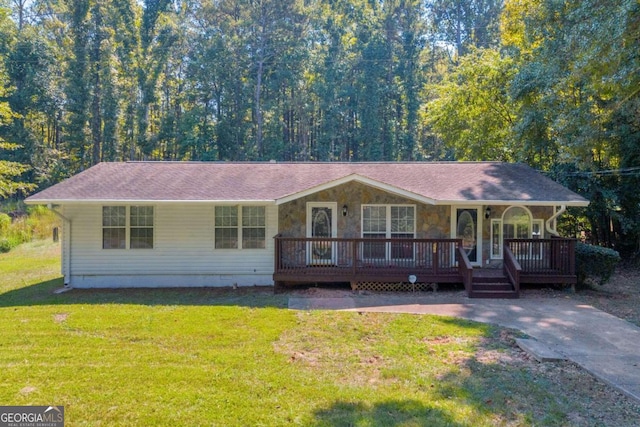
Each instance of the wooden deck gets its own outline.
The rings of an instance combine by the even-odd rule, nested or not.
[[[277,288],[288,283],[348,282],[353,284],[367,282],[410,282],[414,275],[416,283],[462,283],[470,297],[518,298],[522,283],[545,283],[576,284],[575,261],[575,239],[515,239],[505,241],[503,269],[481,269],[472,267],[459,239],[384,239],[286,238],[278,235],[275,239],[276,247],[275,265],[273,278]]]

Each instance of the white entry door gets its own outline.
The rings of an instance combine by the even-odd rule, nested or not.
[[[480,207],[454,207],[452,216],[454,224],[452,231],[452,238],[462,239],[462,246],[466,253],[472,265],[481,265],[482,261],[482,234],[480,212]]]
[[[337,202],[309,202],[307,205],[307,237],[314,238],[333,238],[337,237]],[[309,242],[307,249],[307,260],[308,264],[319,265],[331,265],[335,264],[336,250],[335,243],[326,241],[318,241],[316,242]]]

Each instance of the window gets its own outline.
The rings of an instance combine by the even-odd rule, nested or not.
[[[362,210],[362,232],[363,238],[379,239],[396,238],[414,238],[415,234],[415,207],[402,205],[363,205]],[[413,257],[413,246],[402,243],[393,243],[389,246],[384,242],[373,242],[363,245],[363,257],[371,259],[384,259],[389,257],[392,259],[408,259]]]
[[[532,223],[532,238],[543,238],[544,236],[544,221],[541,219],[534,219]]]
[[[264,249],[265,247],[266,222],[265,217],[265,207],[255,207],[247,206],[242,208],[242,247],[249,249]]]
[[[154,246],[154,210],[153,206],[103,206],[102,213],[103,249],[126,249],[127,247],[131,249],[152,249]]]
[[[491,258],[498,259],[502,259],[502,248],[503,244],[502,233],[502,221],[498,219],[491,219]]]
[[[533,219],[529,210],[523,207],[514,206],[507,209],[504,213],[502,219],[493,219],[491,222],[491,257],[495,259],[503,258],[502,247],[505,239],[517,239],[544,238],[544,219]],[[536,257],[541,257],[543,245],[539,244],[532,244],[531,256]],[[522,255],[515,253],[516,256]]]
[[[511,207],[506,210],[503,216],[503,239],[511,239],[516,238],[523,239],[530,238],[531,232],[531,216],[528,210],[522,207]]]
[[[363,226],[362,230],[363,238],[380,239],[385,239],[386,237],[387,226],[386,217],[386,206],[363,206]],[[371,243],[363,244],[363,257],[368,259],[381,258],[385,258],[386,254],[385,243],[383,242]]]
[[[103,249],[126,249],[126,208],[123,206],[104,206],[102,214],[103,218],[102,224],[103,226]]]
[[[132,206],[130,209],[130,249],[148,249],[153,248],[153,237],[154,232],[153,228],[154,222],[153,206]]]
[[[238,209],[234,206],[220,206],[215,208],[215,249],[234,249],[238,248]]]
[[[266,218],[265,207],[259,206],[243,206],[240,210],[238,206],[217,206],[215,209],[215,249],[236,249],[240,248],[249,249],[264,249],[266,246]]]
[[[390,238],[414,238],[415,223],[414,206],[390,206],[391,225]],[[413,245],[408,243],[391,243],[391,255],[392,259],[413,259]]]

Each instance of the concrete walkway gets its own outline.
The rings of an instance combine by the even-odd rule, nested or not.
[[[299,310],[317,309],[442,315],[463,318],[520,330],[532,338],[521,345],[543,356],[557,354],[579,365],[596,377],[640,402],[640,329],[632,324],[587,305],[580,304],[572,299],[539,299],[497,300],[469,299],[465,297],[439,297],[381,296],[377,295],[331,298],[290,297],[289,308]]]

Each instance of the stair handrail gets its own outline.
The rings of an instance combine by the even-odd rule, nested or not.
[[[512,284],[517,295],[519,295],[520,289],[520,276],[522,268],[509,246],[505,243],[503,250],[503,269],[506,276]]]
[[[468,296],[471,292],[472,288],[473,272],[473,268],[466,252],[462,246],[458,246],[457,250],[457,254],[458,270],[462,278],[463,283]]]

